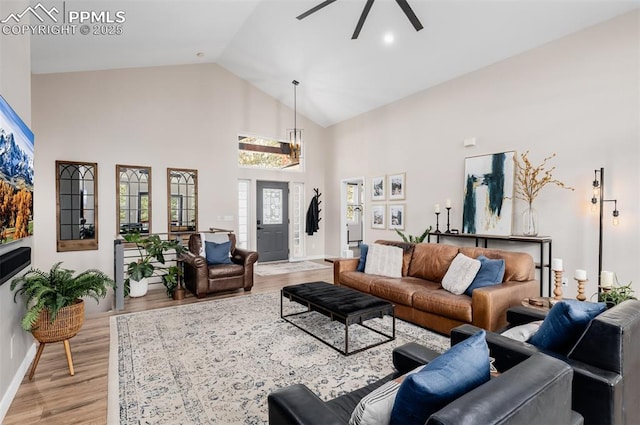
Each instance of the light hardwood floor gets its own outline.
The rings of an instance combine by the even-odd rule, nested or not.
[[[124,312],[110,313],[95,314],[87,317],[83,327],[77,336],[70,340],[75,372],[75,376],[70,376],[62,343],[47,345],[43,353],[32,382],[26,375],[2,424],[6,425],[19,424],[105,424],[107,415],[107,393],[109,346],[109,317]],[[249,294],[241,290],[230,294],[212,296],[199,300],[188,292],[185,300],[175,301],[167,297],[163,287],[149,291],[145,297],[126,300],[124,313],[134,312],[231,297],[245,296]],[[328,268],[314,271],[264,277],[256,276],[252,293],[274,292],[287,285],[305,282],[322,280],[332,282],[333,268]]]

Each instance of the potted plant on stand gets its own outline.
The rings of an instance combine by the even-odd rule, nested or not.
[[[90,297],[98,301],[106,296],[108,287],[113,287],[114,281],[101,271],[92,269],[80,273],[74,276],[74,271],[61,268],[60,263],[56,263],[48,273],[32,267],[23,275],[14,279],[11,284],[10,289],[15,292],[13,301],[17,301],[17,295],[24,295],[27,310],[22,322],[22,329],[32,332],[36,340],[40,342],[28,379],[32,379],[44,347],[46,343],[64,342],[70,374],[74,375],[73,364],[68,340],[77,334],[84,321],[84,302],[81,297]]]
[[[166,266],[165,254],[170,251],[175,251],[177,256],[186,250],[179,242],[161,239],[159,235],[142,236],[139,232],[135,232],[124,235],[124,241],[135,244],[138,252],[138,259],[129,263],[127,267],[128,276],[125,280],[124,285],[125,296],[137,297],[144,296],[148,289],[148,279],[153,276],[160,276],[167,290],[168,296],[172,295],[173,291],[177,286],[179,277],[179,269],[176,265]]]

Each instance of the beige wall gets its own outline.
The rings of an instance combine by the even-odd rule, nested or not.
[[[553,256],[563,258],[570,282],[565,291],[570,297],[575,295],[574,269],[587,269],[590,281],[586,292],[589,296],[596,291],[598,251],[598,218],[590,210],[591,184],[596,168],[605,167],[607,198],[617,198],[621,224],[616,229],[611,226],[612,203],[605,206],[604,269],[615,270],[623,282],[634,281],[636,292],[640,292],[638,261],[640,257],[639,199],[640,130],[639,15],[636,11],[464,76],[329,128],[331,145],[327,172],[332,178],[328,188],[328,199],[336,200],[341,179],[363,176],[369,177],[407,171],[406,225],[408,233],[419,234],[429,225],[436,225],[432,206],[449,198],[453,200],[452,219],[455,228],[461,228],[464,162],[465,157],[512,150],[520,152],[531,150],[530,158],[536,162],[555,152],[555,177],[576,188],[574,192],[548,186],[534,203],[539,212],[541,234],[553,236]],[[339,202],[327,202],[327,252],[339,253]],[[366,214],[366,241],[398,238],[391,230],[372,230]],[[513,231],[520,232],[524,202],[517,201]],[[479,141],[475,148],[463,148],[463,139],[474,136]],[[367,206],[372,205],[367,194]]]
[[[25,311],[24,305],[13,303],[13,295],[10,289],[10,281],[0,286],[0,366],[0,422],[1,422],[22,379],[21,369],[29,365],[24,361],[28,351],[33,345],[32,335],[21,330],[20,322]],[[31,70],[30,51],[30,40],[28,36],[0,36],[0,93],[24,121],[27,125],[31,125],[31,89],[30,74]],[[26,1],[15,1],[7,3],[0,1],[0,16],[4,16],[13,11],[22,9],[27,5]],[[28,238],[24,240],[0,247],[0,255],[21,246],[31,246],[34,238]],[[13,353],[10,351],[13,344]],[[39,160],[36,155],[35,161]]]
[[[237,168],[237,134],[241,132],[267,136],[284,137],[287,128],[292,126],[293,111],[216,64],[195,65],[38,75],[33,76],[33,113],[34,131],[38,138],[37,150],[39,157],[48,159],[37,162],[35,171],[40,177],[35,191],[36,242],[38,247],[36,261],[39,266],[48,267],[56,261],[64,261],[64,266],[77,270],[91,266],[113,274],[113,242],[116,231],[115,211],[116,207],[115,164],[152,166],[152,232],[167,232],[167,195],[166,168],[190,168],[199,170],[199,229],[206,229],[210,227],[237,228],[237,182],[238,178],[255,179],[304,182],[307,201],[312,197],[312,187],[324,187],[324,156],[322,128],[303,118],[298,121],[305,130],[305,154],[309,159],[305,172],[259,171]],[[55,160],[68,160],[97,162],[99,171],[99,251],[57,253],[55,225]],[[311,257],[324,254],[324,228],[320,233],[307,238],[307,255]],[[250,244],[255,248],[255,233]],[[109,307],[103,302],[101,309]],[[87,307],[96,306],[92,301]]]

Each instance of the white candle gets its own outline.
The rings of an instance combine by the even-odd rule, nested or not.
[[[609,271],[602,271],[601,274],[601,281],[600,286],[606,288],[611,288],[613,285],[613,272]]]
[[[575,274],[575,278],[578,280],[587,280],[587,274],[586,270],[578,269],[576,269]]]
[[[552,270],[555,271],[563,271],[563,263],[562,259],[555,258],[553,259],[552,260]]]
[[[435,204],[434,209],[435,213],[439,213],[440,211],[440,204]]]
[[[451,201],[452,200],[448,199],[446,201],[446,206],[447,208],[451,208]]]

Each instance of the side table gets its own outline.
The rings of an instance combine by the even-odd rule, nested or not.
[[[526,298],[522,300],[521,304],[525,307],[538,309],[546,311],[550,310],[553,305],[558,301],[551,297],[534,297],[532,298]]]
[[[185,298],[185,294],[186,292],[185,288],[183,284],[184,266],[184,262],[178,257],[176,260],[176,264],[178,268],[178,286],[174,290],[172,296],[173,300],[181,300]]]

